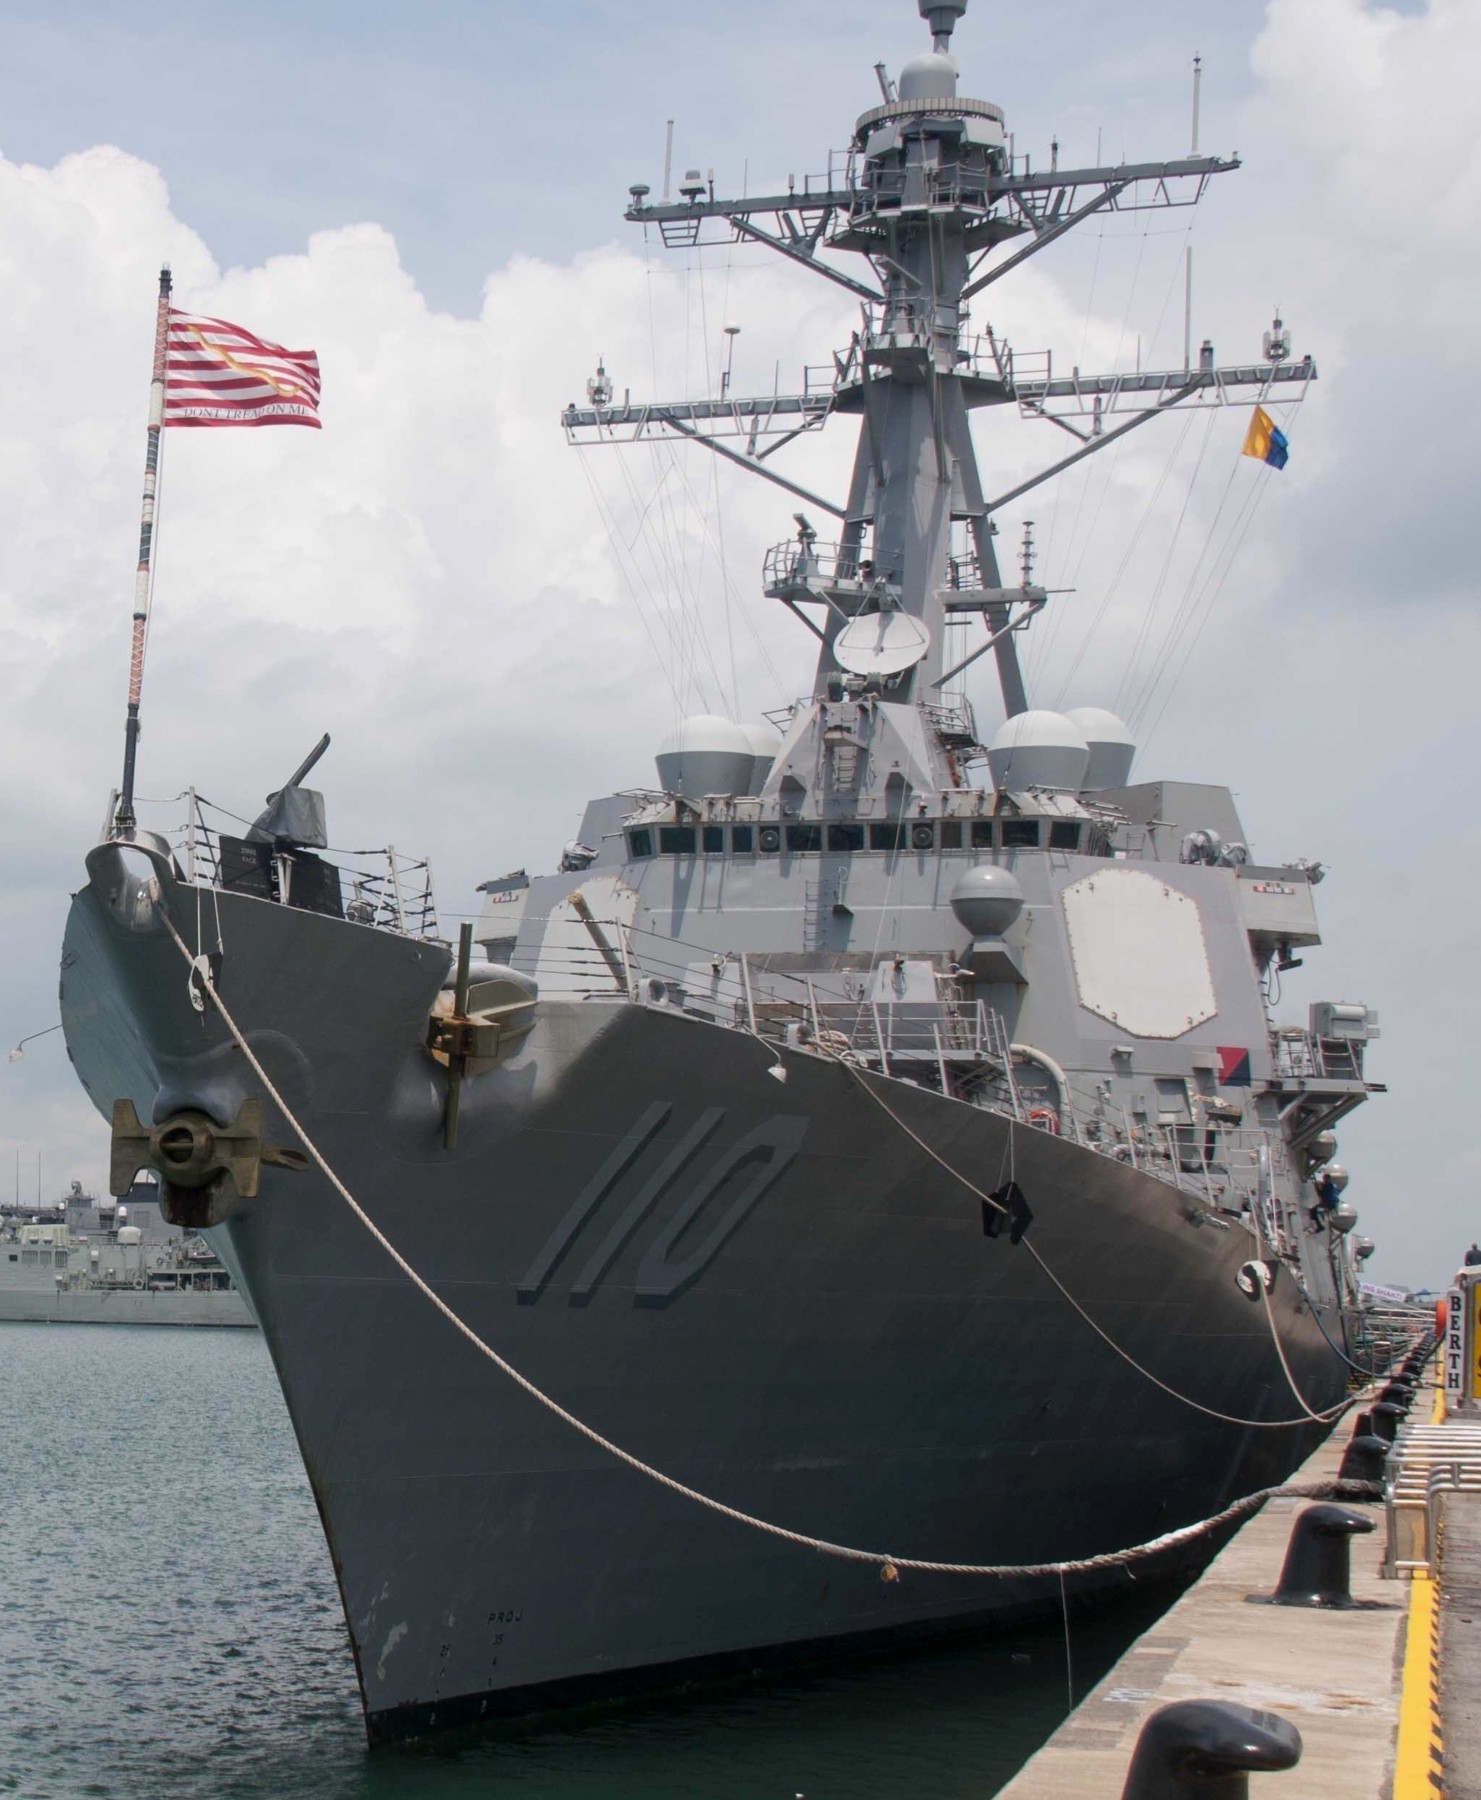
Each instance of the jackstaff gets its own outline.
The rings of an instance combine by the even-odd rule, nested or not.
[[[152,554],[166,382],[171,285],[171,271],[167,264],[160,270],[156,328],[149,405],[145,472],[141,511],[139,560],[136,573],[123,773],[114,825],[115,837],[130,837],[135,830],[134,789],[144,657],[152,579]]]
[[[124,765],[113,829],[116,838],[130,838],[135,831],[134,788],[144,658],[152,584],[152,558],[160,463],[161,432],[164,426],[222,427],[294,424],[318,428],[319,372],[316,351],[290,351],[225,320],[184,314],[171,308],[171,273],[167,264],[160,273],[138,564],[136,576]]]

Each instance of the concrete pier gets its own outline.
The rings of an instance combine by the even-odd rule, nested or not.
[[[1294,1518],[1309,1501],[1282,1498],[1269,1503],[1237,1533],[1194,1586],[1127,1652],[999,1796],[999,1800],[1119,1800],[1141,1725],[1159,1708],[1180,1700],[1222,1699],[1277,1714],[1298,1727],[1305,1747],[1296,1769],[1250,1777],[1251,1793],[1294,1800],[1405,1800],[1393,1783],[1411,1583],[1380,1578],[1385,1546],[1384,1508],[1377,1504],[1353,1508],[1374,1518],[1376,1531],[1351,1539],[1352,1596],[1372,1609],[1344,1611],[1250,1604],[1246,1596],[1272,1593],[1280,1574]],[[1335,1479],[1351,1429],[1346,1420],[1292,1479],[1312,1482]],[[1428,1788],[1426,1800],[1475,1790]]]
[[[1294,1518],[1309,1501],[1274,1500],[1241,1529],[1190,1590],[1124,1656],[999,1796],[997,1800],[1119,1800],[1142,1725],[1157,1710],[1177,1701],[1224,1700],[1278,1715],[1298,1727],[1304,1748],[1295,1769],[1250,1776],[1250,1793],[1298,1800],[1481,1800],[1481,1416],[1474,1401],[1448,1412],[1440,1389],[1426,1385],[1417,1396],[1388,1463],[1388,1506],[1356,1504],[1352,1509],[1375,1519],[1375,1532],[1350,1538],[1353,1610],[1254,1605],[1247,1596],[1270,1594],[1280,1575]],[[1311,1483],[1335,1479],[1352,1430],[1346,1419],[1292,1480]]]

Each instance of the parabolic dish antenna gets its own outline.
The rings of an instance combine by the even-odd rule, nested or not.
[[[930,646],[929,628],[913,615],[898,611],[882,611],[861,615],[851,620],[838,635],[833,647],[834,658],[845,671],[862,676],[885,676],[899,673],[914,666],[924,658]]]

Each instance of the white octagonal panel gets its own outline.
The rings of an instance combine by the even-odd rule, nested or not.
[[[1148,873],[1114,866],[1066,887],[1061,895],[1080,1004],[1134,1036],[1157,1039],[1176,1038],[1216,1015],[1217,1005],[1196,901]]]

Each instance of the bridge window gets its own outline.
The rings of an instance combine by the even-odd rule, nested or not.
[[[820,852],[822,848],[822,825],[811,823],[805,824],[789,825],[786,829],[787,849],[792,852],[807,853]]]
[[[679,856],[694,855],[696,847],[696,833],[693,826],[660,826],[659,831],[659,844],[660,854]]]
[[[870,849],[894,851],[901,847],[903,828],[898,821],[885,823],[871,823],[869,830]]]
[[[754,836],[754,827],[750,825],[737,825],[732,828],[732,851],[737,854],[753,854],[755,849]]]
[[[939,828],[941,849],[959,849],[963,847],[963,828],[960,820],[942,821]]]
[[[1038,848],[1040,840],[1040,821],[1036,819],[1004,819],[1002,823],[1002,843],[1004,848]]]
[[[719,854],[725,851],[725,838],[724,827],[719,825],[706,825],[702,827],[701,841],[703,851],[707,854]]]
[[[1076,851],[1080,848],[1081,826],[1079,822],[1067,820],[1057,820],[1050,823],[1049,848],[1057,850]]]
[[[994,821],[986,819],[972,821],[971,832],[971,843],[974,848],[992,848],[994,840]]]
[[[827,847],[831,851],[852,853],[863,849],[865,844],[865,831],[863,826],[858,824],[841,824],[833,823],[828,826],[827,835]]]
[[[647,858],[653,856],[653,843],[651,830],[640,828],[628,832],[630,855],[635,859]]]

